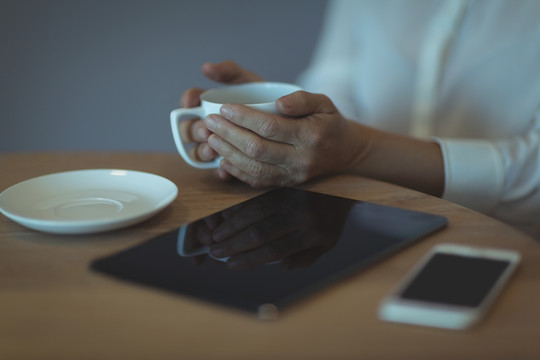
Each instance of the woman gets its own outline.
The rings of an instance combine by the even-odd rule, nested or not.
[[[316,176],[347,172],[371,177],[405,186],[455,202],[498,218],[540,238],[540,138],[540,3],[536,1],[377,1],[343,1],[330,3],[320,42],[310,66],[299,79],[306,92],[298,92],[276,101],[281,116],[262,113],[240,105],[224,105],[220,114],[187,123],[183,130],[184,137],[200,144],[195,150],[200,160],[209,160],[219,154],[224,157],[217,175],[225,179],[233,176],[253,186],[278,186],[298,184]],[[236,83],[261,80],[257,75],[229,61],[219,64],[204,64],[201,71],[211,79],[225,83]],[[189,89],[182,97],[183,106],[196,106],[201,89]]]

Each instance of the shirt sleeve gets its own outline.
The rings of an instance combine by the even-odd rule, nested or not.
[[[445,139],[435,138],[439,144],[443,155],[445,175],[445,187],[442,198],[485,213],[495,208],[503,191],[504,178],[502,154],[492,142],[481,140]]]
[[[354,54],[359,44],[355,44],[353,38],[354,34],[352,23],[353,8],[354,2],[343,0],[335,0],[328,3],[319,40],[308,68],[299,76],[298,83],[307,91],[315,93],[323,93],[329,97],[344,116],[350,118],[357,118],[357,111],[354,105],[355,102],[351,92],[352,70],[354,59]]]
[[[445,187],[443,198],[487,214],[516,225],[533,235],[540,235],[540,222],[536,220],[540,214],[540,106],[527,129],[520,135],[505,139],[491,141],[483,140],[461,140],[440,138],[434,139],[440,144],[443,155],[445,170]]]

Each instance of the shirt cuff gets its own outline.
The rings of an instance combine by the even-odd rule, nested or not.
[[[484,140],[462,140],[433,138],[440,146],[444,160],[445,180],[444,199],[487,214],[496,207],[503,190],[504,182],[504,169],[502,157],[498,150],[491,142]]]

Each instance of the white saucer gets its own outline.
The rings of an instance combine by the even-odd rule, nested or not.
[[[98,169],[63,172],[37,177],[17,184],[0,193],[0,211],[7,217],[29,228],[41,231],[60,234],[84,234],[112,230],[131,225],[149,218],[168,206],[177,196],[178,190],[175,184],[165,178],[149,173],[125,170]]]

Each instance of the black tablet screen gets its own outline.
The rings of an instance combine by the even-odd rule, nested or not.
[[[347,275],[352,274],[445,226],[447,221],[444,217],[291,188],[278,188],[157,237],[134,247],[93,262],[92,269],[128,281],[257,313],[262,316],[271,315],[306,295]]]

